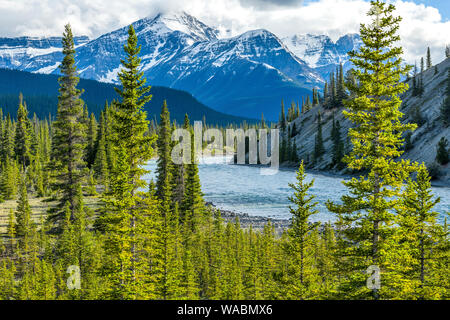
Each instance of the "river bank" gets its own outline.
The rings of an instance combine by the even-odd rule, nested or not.
[[[291,219],[277,219],[260,216],[255,216],[244,213],[238,213],[233,211],[220,209],[216,207],[213,203],[207,201],[206,205],[213,211],[220,211],[222,219],[227,222],[235,222],[237,217],[241,226],[245,229],[247,229],[251,227],[256,230],[262,230],[266,224],[270,222],[275,228],[276,233],[280,234],[289,227],[291,223]]]
[[[289,183],[295,183],[295,168],[282,167],[275,175],[263,175],[258,167],[251,165],[230,165],[224,162],[216,163],[214,159],[201,159],[199,165],[199,174],[201,186],[205,201],[213,204],[226,213],[227,219],[233,219],[236,215],[247,225],[263,225],[269,220],[283,227],[287,227],[289,220],[292,216],[289,209],[290,202],[289,197],[293,195],[293,190],[289,187]],[[349,176],[339,175],[335,173],[308,171],[306,182],[316,179],[314,185],[309,192],[315,196],[316,207],[319,212],[311,217],[312,222],[332,222],[336,221],[336,215],[329,212],[326,206],[327,201],[339,203],[342,196],[348,193],[347,189],[342,183],[343,179],[349,178]],[[450,188],[441,188],[433,187],[433,192],[436,197],[440,197],[441,201],[436,205],[435,210],[440,214],[438,219],[443,220],[450,209]],[[151,172],[144,178],[148,181],[155,179],[156,161],[152,161],[145,167]]]
[[[327,177],[339,178],[343,180],[348,180],[354,177],[359,177],[359,174],[354,174],[344,173],[342,169],[341,171],[332,170],[304,169],[307,174],[321,175]],[[450,181],[439,179],[432,179],[431,182],[432,187],[446,188],[450,188]],[[280,163],[278,170],[283,171],[287,171],[294,172],[298,170],[298,165],[291,163]],[[270,168],[266,165],[256,164],[238,164],[232,163],[232,165],[243,166],[250,166],[262,168]]]

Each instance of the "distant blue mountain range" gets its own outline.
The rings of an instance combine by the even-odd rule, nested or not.
[[[300,100],[304,96],[311,94],[312,87],[322,89],[325,80],[334,69],[341,63],[349,67],[347,52],[358,47],[361,41],[357,35],[347,35],[334,42],[328,36],[298,35],[281,39],[266,30],[253,30],[232,38],[220,38],[217,30],[208,26],[186,13],[162,14],[133,23],[141,47],[142,68],[150,84],[188,91],[201,102],[218,111],[239,116],[260,119],[262,112],[267,120],[278,120],[281,99],[287,102]],[[127,38],[127,26],[93,40],[83,37],[75,38],[77,66],[81,77],[106,82],[116,83],[121,59],[123,55],[123,46]],[[62,59],[61,46],[61,39],[57,37],[47,38],[20,37],[22,38],[0,38],[0,67],[47,74],[59,72],[59,64]]]

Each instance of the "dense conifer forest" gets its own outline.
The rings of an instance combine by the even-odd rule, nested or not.
[[[158,100],[159,106],[151,105],[152,113],[159,112],[158,123],[149,118],[148,103],[156,98],[156,90],[150,88],[139,69],[140,61],[136,34],[130,25],[115,99],[108,101],[98,113],[87,108],[83,97],[88,94],[89,87],[80,86],[74,59],[75,49],[70,25],[66,25],[63,37],[64,59],[61,63],[56,118],[30,116],[31,102],[20,95],[14,117],[7,112],[0,113],[0,202],[17,201],[15,209],[9,212],[0,245],[0,299],[297,299],[450,299],[449,232],[447,223],[438,224],[433,207],[440,199],[433,196],[427,168],[422,164],[397,159],[403,151],[403,132],[414,129],[415,125],[402,125],[399,96],[408,86],[399,80],[409,71],[401,61],[402,48],[396,46],[399,17],[393,16],[394,6],[375,0],[369,15],[376,23],[361,26],[362,49],[350,54],[354,66],[354,83],[348,87],[351,94],[343,99],[345,114],[354,124],[348,135],[353,147],[345,153],[341,144],[336,144],[336,162],[363,174],[345,182],[348,192],[338,203],[328,202],[326,208],[336,216],[336,223],[312,223],[310,218],[319,212],[313,191],[314,181],[307,182],[304,162],[287,153],[286,157],[299,164],[295,183],[290,184],[292,225],[280,235],[269,222],[262,230],[241,227],[239,220],[224,222],[219,212],[205,204],[200,183],[191,119],[187,116],[174,124],[170,101]],[[191,163],[177,165],[172,159],[172,131],[177,128],[188,129],[192,137]],[[156,180],[148,184],[144,179],[146,163],[156,155],[157,159]],[[49,204],[49,210],[38,217],[32,212],[30,201],[37,200]],[[293,117],[301,111],[293,104],[288,116]],[[323,152],[319,136],[317,143],[317,158]],[[380,275],[381,287],[374,281],[374,273]],[[317,104],[320,96],[315,92],[312,104]],[[339,133],[339,123],[334,130]]]

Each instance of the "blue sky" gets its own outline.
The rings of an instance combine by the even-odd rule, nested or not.
[[[428,6],[432,6],[438,9],[443,17],[446,21],[450,20],[450,1],[448,0],[416,0],[412,1],[418,4],[423,4]]]
[[[404,0],[406,1],[413,2],[417,4],[423,4],[426,6],[431,6],[437,8],[445,21],[449,21],[450,19],[450,0]],[[304,3],[307,4],[313,2],[317,2],[320,0],[304,0]],[[370,2],[370,0],[366,1]]]

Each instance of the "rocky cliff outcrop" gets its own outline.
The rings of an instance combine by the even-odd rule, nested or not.
[[[413,132],[411,138],[412,148],[405,152],[402,157],[420,162],[425,162],[429,168],[434,167],[440,171],[436,184],[450,184],[450,163],[444,166],[435,164],[437,145],[441,137],[446,137],[450,142],[450,127],[444,125],[440,118],[440,108],[444,100],[448,73],[450,66],[450,58],[447,59],[423,73],[424,93],[420,96],[413,96],[412,79],[408,82],[410,89],[401,97],[403,101],[401,111],[405,114],[401,122],[421,122],[420,126]],[[342,110],[326,110],[321,106],[316,106],[289,124],[291,128],[295,122],[296,134],[293,138],[298,148],[298,157],[306,161],[310,169],[333,171],[345,174],[345,169],[339,170],[332,165],[332,152],[333,144],[331,136],[333,112],[335,120],[339,120],[341,127],[341,132],[344,142],[351,124],[342,114]],[[317,115],[320,110],[322,117],[322,131],[325,153],[318,161],[312,161],[317,131]]]

